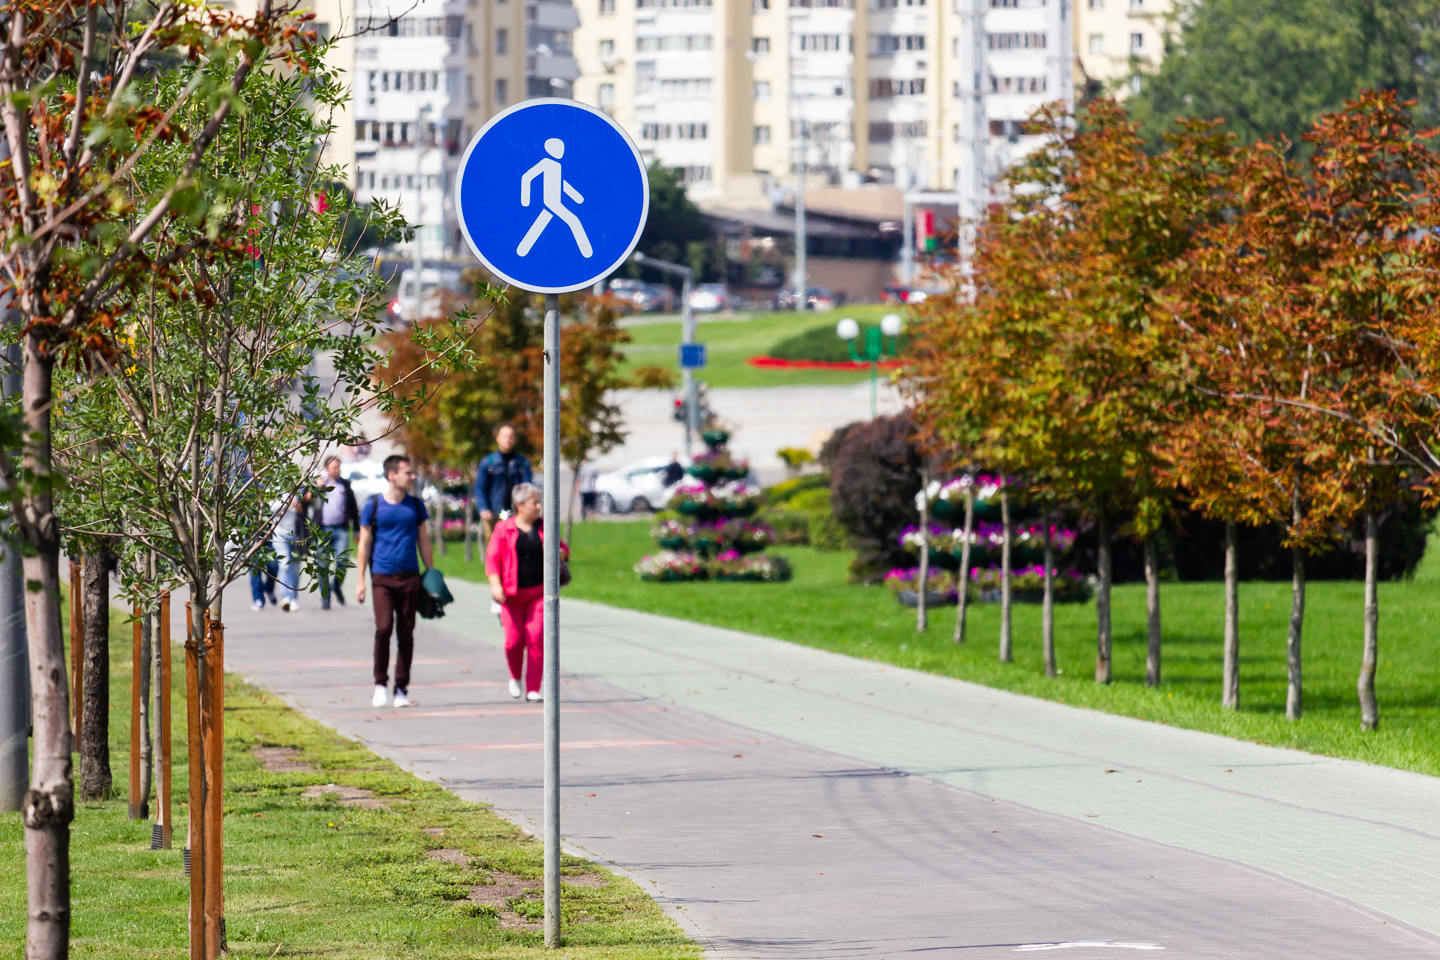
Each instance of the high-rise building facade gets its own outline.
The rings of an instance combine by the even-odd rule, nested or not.
[[[1172,0],[1072,0],[1076,3],[1075,18],[1075,50],[1078,63],[1077,81],[1091,84],[1101,92],[1122,97],[1131,91],[1131,78],[1136,66],[1158,63],[1164,53],[1164,32],[1167,18],[1172,10]]]
[[[1092,80],[1120,96],[1136,63],[1159,61],[1170,0],[576,0],[582,24],[575,53],[582,72],[574,96],[609,111],[632,132],[645,155],[681,172],[695,197],[752,195],[793,175],[803,160],[811,178],[833,183],[880,182],[952,190],[978,153],[991,177],[1034,146],[1023,123],[1041,104],[1072,96],[1076,86]],[[977,112],[974,62],[981,63]]]
[[[398,204],[406,220],[420,225],[418,241],[425,256],[452,254],[463,247],[452,201],[454,177],[467,140],[495,113],[516,102],[536,96],[568,95],[579,70],[571,51],[571,36],[579,20],[568,0],[355,0],[354,66],[355,186],[358,199],[382,198]]]
[[[574,96],[610,112],[632,133],[645,156],[680,171],[695,198],[763,196],[767,188],[793,182],[798,169],[807,171],[806,181],[840,185],[876,182],[939,190],[955,190],[979,155],[991,174],[1029,146],[1022,123],[1036,108],[1068,91],[1071,43],[1065,11],[1072,0],[576,0],[581,22],[576,53],[581,72]],[[975,56],[982,57],[977,114]]]

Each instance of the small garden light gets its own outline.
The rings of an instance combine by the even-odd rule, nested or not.
[[[871,383],[871,415],[873,420],[877,413],[877,387],[878,365],[881,360],[895,356],[897,347],[895,340],[903,330],[903,321],[900,315],[891,312],[883,317],[879,327],[865,328],[864,353],[857,351],[856,346],[861,330],[859,325],[853,318],[845,318],[839,321],[836,328],[837,335],[846,342],[854,362],[866,362],[870,363]],[[884,342],[888,336],[890,343]]]

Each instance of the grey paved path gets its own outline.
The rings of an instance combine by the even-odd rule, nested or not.
[[[1440,780],[1084,711],[730,631],[566,600],[563,605],[562,828],[568,845],[635,876],[717,958],[996,958],[1037,952],[1081,960],[1138,955],[1196,958],[1440,958]],[[232,594],[226,661],[234,669],[400,764],[528,825],[539,821],[541,713],[506,696],[496,621],[478,588],[453,583],[458,602],[444,620],[420,626],[410,711],[370,708],[368,609],[321,612],[313,598],[300,613],[252,612]]]

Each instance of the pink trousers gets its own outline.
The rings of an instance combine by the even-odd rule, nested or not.
[[[540,692],[543,669],[543,586],[520,588],[516,595],[507,598],[501,606],[500,618],[504,634],[504,648],[511,677],[517,681],[521,679],[522,667],[528,652],[529,666],[525,676],[526,692]]]

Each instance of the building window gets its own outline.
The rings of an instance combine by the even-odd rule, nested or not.
[[[1138,75],[1132,75],[1129,80],[1129,86],[1132,94],[1139,94],[1142,86],[1142,76]]]
[[[902,35],[872,34],[870,38],[870,55],[875,56],[888,55],[903,51],[923,51],[925,47],[925,36],[920,34]]]
[[[605,38],[598,41],[598,46],[599,54],[602,59],[611,59],[614,55],[615,44],[613,38]]]
[[[990,50],[1032,49],[1045,49],[1047,45],[1047,35],[1043,32],[1009,32],[1005,33],[991,33],[987,35],[987,45]]]
[[[616,7],[615,0],[599,0],[598,11],[600,16],[610,16],[614,15]]]
[[[1132,11],[1139,11],[1143,10],[1143,0],[1129,0],[1129,9]]]
[[[770,51],[770,37],[753,37],[751,41],[751,51],[757,54],[768,54]]]
[[[508,81],[503,78],[495,79],[495,96],[496,106],[504,106],[508,100]]]
[[[495,53],[498,55],[506,55],[508,48],[508,31],[504,28],[500,28],[496,30],[495,39]]]
[[[1088,9],[1093,10],[1102,10],[1104,7],[1104,0],[1088,0]]]
[[[893,78],[877,78],[870,81],[869,90],[869,99],[885,99],[904,96],[923,95],[925,91],[925,82],[924,78],[897,79]]]
[[[602,110],[609,111],[614,108],[614,93],[615,89],[613,83],[601,83],[597,89],[597,104]]]
[[[752,0],[752,12],[762,12],[770,9],[770,0]]]
[[[1143,33],[1130,33],[1130,51],[1140,51],[1143,47]]]
[[[771,143],[771,127],[768,125],[754,125],[753,140],[754,144],[759,145],[767,144]]]
[[[758,101],[770,99],[771,94],[771,84],[767,81],[756,81],[754,84],[754,99]]]
[[[1103,52],[1103,34],[1097,33],[1091,33],[1088,38],[1088,49],[1091,54],[1099,54]]]

